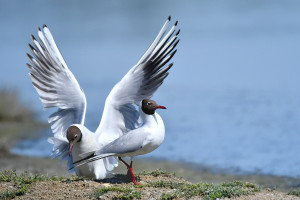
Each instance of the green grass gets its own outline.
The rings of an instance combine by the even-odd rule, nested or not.
[[[200,197],[205,199],[210,200],[218,198],[227,198],[237,197],[243,195],[248,195],[260,191],[259,187],[256,185],[251,183],[238,181],[228,182],[220,184],[205,184],[207,183],[194,184],[172,181],[164,181],[162,180],[142,185],[134,186],[130,184],[126,185],[116,184],[112,187],[106,187],[100,188],[94,193],[90,195],[90,198],[102,198],[108,196],[102,196],[109,192],[113,192],[109,195],[109,198],[118,199],[139,199],[143,197],[143,191],[149,188],[157,188],[172,189],[171,192],[166,192],[162,193],[160,199],[188,199],[192,197]],[[165,172],[161,172],[160,170],[156,170],[152,172],[144,172],[138,175],[151,175],[155,177],[159,176],[168,177],[174,176],[172,174]]]
[[[142,198],[143,193],[140,191],[136,191],[136,189],[142,190],[148,187],[162,188],[166,188],[175,189],[174,192],[167,193],[163,193],[160,198],[165,200],[182,198],[187,199],[197,196],[202,197],[205,199],[210,200],[228,197],[228,198],[237,197],[243,195],[248,195],[260,191],[259,187],[256,185],[251,183],[236,181],[227,183],[217,184],[219,185],[200,183],[202,184],[194,184],[182,183],[167,181],[159,181],[155,182],[146,184],[142,187],[134,187],[131,185],[122,186],[124,185],[118,185],[111,187],[106,187],[100,188],[94,193],[89,197],[100,198],[108,192],[112,192],[116,193],[110,198],[117,199],[138,199]]]
[[[204,199],[210,200],[218,198],[230,198],[252,194],[260,190],[258,186],[254,184],[245,182],[236,181],[219,184],[209,184],[205,183],[193,184],[182,182],[160,180],[139,186],[134,186],[131,184],[115,184],[111,187],[102,187],[98,189],[93,193],[89,195],[89,198],[100,198],[107,197],[114,199],[141,199],[143,196],[143,191],[147,191],[147,188],[157,188],[171,189],[170,192],[164,191],[161,196],[156,198],[165,199],[188,199],[192,197],[200,197]],[[67,183],[75,181],[81,181],[86,180],[80,177],[74,176],[70,178],[58,177],[57,176],[49,177],[42,175],[34,175],[26,172],[18,174],[14,171],[0,171],[0,182],[9,182],[13,184],[13,189],[0,193],[0,199],[12,199],[18,196],[24,195],[29,190],[32,183],[43,181],[61,181]],[[289,194],[300,196],[300,191],[298,189]],[[165,176],[167,173],[161,173],[161,175],[156,175],[160,172],[156,171],[153,176]]]
[[[11,182],[15,185],[14,186],[16,189],[9,191],[8,190],[3,193],[0,193],[0,199],[12,199],[18,196],[24,195],[28,190],[29,189],[31,184],[35,182],[42,181],[60,181],[65,179],[66,178],[54,176],[50,177],[49,177],[42,175],[34,175],[29,173],[25,171],[25,172],[18,175],[15,171],[9,171],[5,170],[7,171],[0,171],[0,182]]]
[[[97,190],[94,194],[90,195],[90,199],[92,197],[98,198],[102,198],[100,197],[108,192],[118,192],[111,198],[116,199],[141,199],[142,195],[142,193],[138,191],[133,191],[135,190],[127,186],[122,187],[120,186],[115,186],[113,187],[104,187]]]
[[[292,195],[300,197],[300,189],[295,189],[291,191],[288,193],[288,195]]]
[[[10,191],[7,190],[6,192],[0,194],[0,199],[12,199],[16,197],[16,196],[20,196],[25,194],[28,190],[29,189],[29,185],[25,184],[26,185],[22,185],[18,186],[18,188],[14,190]]]
[[[40,181],[59,181],[67,179],[63,177],[51,176],[53,177],[48,177],[44,175],[42,175],[32,174],[26,171],[18,175],[15,171],[12,171],[6,170],[4,171],[0,171],[0,182],[13,182],[17,184],[29,184]]]
[[[163,171],[160,169],[156,169],[156,170],[148,172],[144,171],[142,173],[138,173],[138,175],[150,175],[155,177],[162,176],[168,177],[175,176],[175,173],[171,173],[169,172]]]
[[[178,192],[175,192],[171,193],[163,193],[160,199],[163,200],[165,200],[178,199],[180,196]]]
[[[167,181],[159,181],[147,184],[152,187],[160,187],[167,188],[176,189],[176,193],[166,194],[162,195],[162,199],[183,198],[190,198],[194,196],[202,196],[206,199],[210,199],[223,198],[228,197],[228,198],[251,194],[260,190],[258,186],[250,183],[237,181],[215,185],[216,184],[207,184],[203,183],[199,184],[195,184],[179,183]]]

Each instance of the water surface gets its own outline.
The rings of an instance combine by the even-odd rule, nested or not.
[[[52,111],[43,112],[37,93],[33,88],[27,75],[25,52],[29,52],[26,45],[30,40],[30,34],[36,34],[36,28],[45,24],[50,28],[66,61],[85,92],[88,102],[86,124],[89,129],[95,130],[99,123],[105,99],[111,89],[137,61],[155,37],[168,15],[172,15],[174,21],[178,19],[181,32],[177,55],[173,59],[175,64],[168,78],[153,98],[169,109],[159,112],[163,118],[166,126],[166,137],[162,146],[147,156],[175,161],[183,161],[203,164],[225,169],[281,175],[300,176],[299,144],[300,140],[300,83],[299,79],[300,65],[300,1],[240,1],[236,0],[222,1],[189,1],[189,3],[178,1],[137,1],[90,1],[86,3],[82,1],[45,1],[41,2],[31,1],[0,1],[0,50],[2,61],[0,77],[0,85],[6,85],[18,88],[25,102],[30,102],[33,108],[40,113],[39,118],[45,122]],[[12,151],[32,156],[49,156],[52,147],[45,140],[51,133],[49,128],[41,133],[41,138],[33,141],[24,141]]]

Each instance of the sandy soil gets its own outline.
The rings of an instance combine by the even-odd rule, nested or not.
[[[16,199],[86,199],[90,198],[95,199],[96,197],[89,196],[94,193],[98,188],[105,187],[110,187],[122,185],[132,185],[130,179],[122,180],[122,178],[117,177],[117,178],[108,180],[108,182],[119,182],[115,183],[98,182],[90,180],[68,181],[49,181],[33,183],[28,191],[25,195],[17,197]],[[26,171],[39,174],[44,174],[52,177],[52,175],[69,177],[73,175],[67,172],[64,163],[62,166],[58,166],[58,161],[44,158],[33,158],[7,154],[0,154],[0,170],[9,170],[14,169],[20,173]],[[285,192],[263,189],[263,190],[252,195],[238,197],[232,199],[251,200],[278,200],[280,199],[285,200],[300,199],[299,197],[289,195]],[[158,199],[164,193],[171,193],[175,190],[166,188],[148,188],[133,189],[136,191],[140,191],[143,195],[143,199]],[[164,180],[168,181],[185,182],[185,180],[180,178],[159,176],[157,177],[146,175],[140,175],[140,183],[145,184],[154,181]],[[9,191],[15,189],[13,183],[0,182],[0,192]],[[99,198],[103,199],[110,199],[117,193],[109,192]],[[188,169],[177,166],[169,167],[170,168],[174,168],[177,172],[186,171],[186,173],[191,173],[191,171],[187,172]],[[137,163],[141,162],[141,164],[137,164],[137,171],[141,171],[140,169],[145,163],[149,166],[149,162],[139,161]],[[126,173],[126,170],[122,165],[116,170],[122,173]],[[201,197],[194,197],[191,199],[198,199]],[[152,164],[155,166],[159,165],[160,161],[158,164]],[[204,177],[210,175],[206,173]],[[162,166],[166,166],[163,163]],[[201,182],[205,182],[203,179]]]
[[[163,193],[164,194],[172,193],[177,189],[148,187],[135,188],[132,183],[128,180],[120,180],[123,178],[116,178],[118,183],[114,183],[98,182],[90,180],[68,181],[51,181],[37,182],[32,184],[30,188],[25,195],[19,196],[15,199],[54,199],[111,199],[115,197],[115,195],[122,194],[121,192],[108,192],[104,194],[100,195],[95,195],[95,193],[99,188],[108,187],[118,187],[129,186],[133,190],[142,194],[142,199],[160,199]],[[262,190],[261,192],[258,192],[252,195],[241,196],[231,199],[242,200],[295,200],[300,199],[299,197],[288,195],[286,193],[275,191]],[[145,184],[162,180],[166,181],[181,182],[186,182],[185,180],[174,177],[168,177],[160,176],[156,177],[149,175],[140,175],[140,183]],[[13,183],[0,183],[0,193],[7,190],[13,190],[14,188]],[[190,199],[201,199],[201,196],[195,196]]]

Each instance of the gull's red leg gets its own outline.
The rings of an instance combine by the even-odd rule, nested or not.
[[[140,185],[140,183],[136,182],[135,175],[134,177],[132,166],[132,161],[131,161],[129,166],[121,157],[118,157],[118,158],[123,164],[127,166],[128,169],[127,174],[128,176],[131,175],[133,183],[135,184],[133,185]]]
[[[131,165],[129,165],[120,157],[118,157],[121,162],[123,162],[124,166],[125,164],[128,170],[127,172],[127,176],[131,175],[130,174],[130,169],[129,171],[130,166]]]
[[[132,165],[132,160],[129,166],[128,172],[130,172],[132,179],[132,180],[135,186],[136,185],[141,185],[141,183],[136,182],[135,175],[134,177]]]

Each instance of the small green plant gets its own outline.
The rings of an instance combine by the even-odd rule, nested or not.
[[[147,184],[151,187],[158,187],[165,188],[178,189],[182,188],[183,185],[185,185],[185,183],[180,183],[168,181],[157,181],[155,182]]]
[[[179,197],[190,198],[194,196],[204,196],[204,199],[212,199],[228,197],[228,198],[251,194],[255,192],[259,191],[259,187],[253,184],[249,183],[245,183],[238,181],[216,185],[212,184],[203,184],[205,183],[197,184],[178,183],[167,181],[159,181],[148,184],[148,185],[152,187],[159,187],[175,189],[179,191],[173,194],[175,196],[166,195],[161,197],[167,199],[167,196],[170,200],[171,196],[172,198]]]
[[[126,200],[129,199],[127,200],[132,199],[141,199],[142,197],[142,193],[138,191],[131,191],[133,192],[122,194],[118,194],[113,197],[113,199],[120,199],[124,200],[125,198]]]
[[[167,171],[161,171],[161,169],[157,169],[151,172],[148,172],[144,171],[141,173],[138,174],[141,175],[151,175],[155,177],[161,176],[170,177],[175,176],[175,173],[165,172]]]
[[[288,195],[292,195],[300,197],[300,189],[295,189],[291,191],[288,193]]]
[[[175,193],[163,193],[160,199],[163,200],[167,200],[178,199],[180,196],[178,192],[173,192]]]
[[[87,179],[87,178],[82,177],[75,175],[73,175],[69,178],[65,178],[61,177],[61,181],[65,182],[66,183],[70,183],[74,181],[83,181]]]
[[[116,192],[118,193],[114,195],[113,199],[139,199],[142,197],[142,193],[138,191],[134,191],[132,188],[128,187],[123,187],[116,186],[112,187],[104,187],[97,190],[94,194],[90,195],[90,198],[93,197],[99,198],[100,197],[108,192]]]
[[[10,191],[7,190],[6,192],[0,194],[0,199],[12,199],[16,197],[16,196],[20,196],[25,194],[28,190],[29,189],[29,185],[25,184],[23,184],[18,186],[17,185],[17,189]]]
[[[49,180],[56,181],[60,181],[66,179],[63,177],[58,177],[56,176],[48,177],[44,175],[40,175],[28,173],[27,171],[24,172],[19,175],[14,170],[10,171],[11,170],[7,170],[3,171],[0,171],[0,182],[13,182],[17,184],[19,183],[19,184],[23,183],[26,184],[30,184],[34,182],[43,181],[51,181]]]

